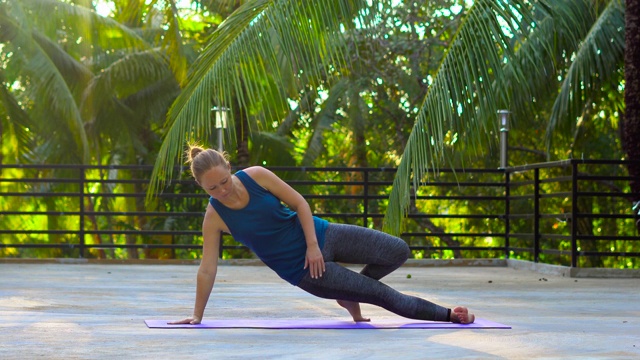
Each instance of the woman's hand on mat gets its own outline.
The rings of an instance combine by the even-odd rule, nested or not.
[[[187,324],[196,325],[201,323],[201,318],[194,316],[192,316],[181,320],[169,322],[168,324],[172,325],[183,324]]]
[[[307,249],[305,260],[305,269],[309,268],[311,277],[315,279],[321,277],[325,270],[325,265],[323,257],[321,251],[318,246],[312,246]]]

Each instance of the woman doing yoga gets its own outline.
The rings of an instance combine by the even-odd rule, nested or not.
[[[359,226],[330,223],[313,215],[307,202],[300,194],[268,169],[257,166],[231,173],[231,166],[223,153],[191,144],[187,154],[195,180],[210,197],[202,225],[203,239],[203,253],[197,276],[195,305],[193,315],[172,324],[198,324],[202,321],[204,312],[216,278],[221,232],[227,232],[250,249],[269,267],[287,282],[318,297],[335,300],[350,313],[354,321],[370,321],[361,314],[360,303],[367,303],[379,306],[406,318],[463,323],[473,323],[475,318],[465,307],[460,306],[450,309],[417,297],[403,294],[378,281],[401,266],[408,258],[411,250],[403,240],[385,233]],[[360,274],[337,263],[365,264]]]

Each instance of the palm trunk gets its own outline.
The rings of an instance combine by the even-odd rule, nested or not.
[[[236,135],[237,152],[236,153],[236,161],[238,166],[245,167],[250,165],[250,157],[248,145],[248,134],[249,128],[247,116],[246,112],[242,110],[239,103],[234,109],[234,115],[236,127],[235,131]]]
[[[0,165],[4,164],[3,163],[3,153],[2,149],[4,148],[3,143],[3,124],[0,120]],[[0,168],[0,175],[2,174],[3,170],[4,169]],[[0,83],[0,86],[4,86],[4,84]]]
[[[96,206],[91,197],[86,197],[87,204],[84,204],[85,208],[85,212],[92,212],[96,210]],[[99,228],[98,221],[95,215],[86,215],[94,231],[100,230]],[[104,249],[97,249],[97,259],[107,259],[106,253]],[[102,245],[102,240],[101,235],[97,233],[93,235],[94,243],[98,245]],[[110,252],[112,259],[113,257],[114,251],[112,249]]]
[[[626,7],[625,20],[626,24],[625,43],[625,103],[626,109],[624,119],[622,133],[622,144],[629,160],[634,161],[640,161],[640,100],[640,57],[640,3],[636,0],[626,0]],[[632,200],[636,205],[640,204],[640,163],[631,163],[628,170],[631,177],[630,187],[633,194]],[[640,231],[640,220],[635,223]],[[636,206],[635,210],[637,214],[640,210]]]

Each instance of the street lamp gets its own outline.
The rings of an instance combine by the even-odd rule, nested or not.
[[[218,151],[222,153],[224,149],[223,146],[223,131],[227,128],[228,108],[220,107],[215,107],[211,109],[215,115],[215,127],[217,131],[218,145]]]
[[[500,129],[500,168],[505,169],[508,165],[508,155],[507,151],[508,145],[509,120],[509,116],[510,112],[507,110],[499,110],[498,114]]]

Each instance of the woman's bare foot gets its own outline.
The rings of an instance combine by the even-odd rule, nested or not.
[[[337,303],[342,307],[346,309],[350,314],[355,322],[367,322],[371,320],[368,318],[364,318],[361,313],[360,304],[357,302],[348,301],[344,300],[337,300]]]
[[[468,312],[468,310],[466,307],[458,306],[452,310],[450,319],[452,323],[469,324],[474,322],[475,318],[474,314]]]

